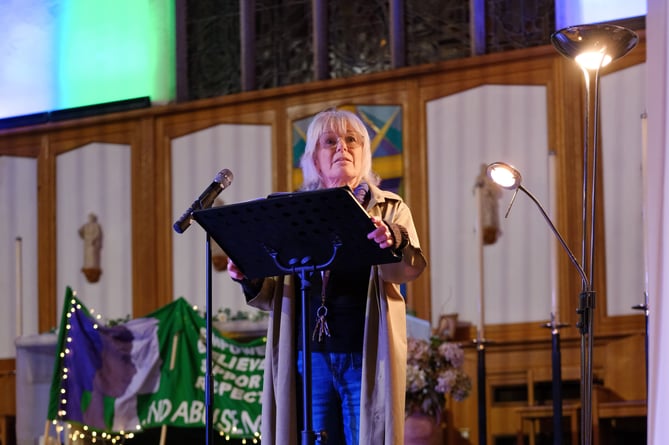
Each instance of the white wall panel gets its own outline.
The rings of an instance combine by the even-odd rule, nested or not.
[[[190,205],[211,183],[218,172],[224,168],[231,170],[234,176],[232,184],[219,195],[225,205],[265,197],[272,192],[272,158],[271,127],[254,125],[220,125],[172,140],[172,205],[173,221],[177,220]],[[206,301],[206,233],[196,222],[182,234],[173,233],[174,298],[182,297],[204,309]],[[247,306],[238,284],[232,281],[226,272],[214,271],[212,279],[212,312],[227,308],[251,312],[252,308]]]
[[[642,64],[601,77],[601,144],[603,180],[606,263],[607,302],[606,311],[608,315],[622,315],[638,313],[630,308],[644,302],[645,280],[645,268],[643,211],[642,128],[641,116],[646,110],[645,91],[646,64]]]
[[[18,334],[37,334],[37,328],[37,188],[37,159],[2,156],[0,161],[0,224],[0,282],[2,309],[0,313],[0,358],[15,357],[14,339]]]
[[[99,143],[93,143],[57,156],[56,162],[57,186],[57,309],[60,318],[66,286],[71,286],[85,305],[100,314],[106,319],[117,319],[132,315],[132,277],[131,162],[131,148],[126,145]],[[89,283],[82,272],[84,242],[79,236],[79,228],[88,221],[89,212],[96,214],[103,233],[101,256],[102,275],[97,283]]]
[[[547,206],[549,202],[546,100],[546,88],[538,86],[484,86],[429,102],[427,106],[428,164],[431,287],[432,291],[432,323],[436,324],[440,314],[457,312],[460,319],[478,325],[481,269],[477,234],[478,206],[474,186],[482,164],[504,161],[515,165],[523,174],[523,184]],[[485,310],[484,324],[490,324],[549,320],[551,311],[551,281],[549,248],[552,234],[538,210],[527,196],[519,194],[508,218],[504,220],[504,213],[513,193],[505,191],[499,201],[501,234],[497,242],[483,247],[483,294]]]

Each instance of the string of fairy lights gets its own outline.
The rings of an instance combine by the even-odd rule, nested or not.
[[[73,424],[67,420],[67,415],[68,397],[67,390],[63,382],[69,378],[69,369],[65,366],[61,366],[60,373],[60,385],[59,392],[60,396],[59,405],[59,409],[57,412],[57,419],[52,420],[52,423],[58,436],[64,433],[67,443],[74,444],[81,442],[99,443],[116,445],[124,443],[126,439],[131,439],[135,437],[135,433],[122,431],[116,432],[111,432],[103,431],[91,428],[87,425]],[[71,298],[69,312],[65,315],[67,319],[65,326],[65,339],[66,345],[63,350],[58,353],[62,364],[67,355],[72,354],[72,349],[71,345],[73,341],[71,330],[72,330],[71,318],[79,311],[83,309],[82,305],[74,298]],[[94,309],[89,309],[90,316],[96,320],[92,327],[96,330],[99,328],[102,318],[101,314],[96,313]],[[141,431],[141,425],[136,426],[137,431]],[[73,296],[76,297],[76,292],[73,292]]]
[[[70,301],[70,307],[65,316],[67,320],[65,327],[65,338],[66,346],[59,353],[61,367],[60,371],[59,406],[57,413],[57,418],[52,420],[51,423],[58,437],[64,436],[65,444],[75,445],[83,443],[120,445],[135,437],[135,433],[142,431],[142,427],[138,424],[135,431],[121,431],[117,432],[105,431],[93,428],[88,425],[70,422],[67,418],[68,394],[64,383],[69,377],[69,369],[64,365],[66,356],[72,354],[72,324],[69,320],[84,308],[76,299],[76,292],[73,290],[73,297]],[[102,314],[96,313],[95,309],[89,308],[88,313],[94,320],[93,329],[98,330],[103,319]],[[242,445],[259,444],[261,437],[259,432],[255,432],[251,439],[240,438]],[[231,435],[219,430],[219,435],[226,441],[232,440]],[[51,443],[47,433],[46,444]],[[197,305],[192,308],[197,311]]]

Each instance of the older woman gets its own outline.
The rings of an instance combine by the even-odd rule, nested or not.
[[[312,373],[312,417],[314,432],[326,432],[328,444],[403,444],[403,430],[406,360],[406,307],[399,285],[419,276],[426,266],[409,208],[398,195],[378,188],[378,179],[371,169],[372,159],[369,135],[362,121],[352,112],[331,109],[317,114],[308,127],[305,152],[300,162],[304,178],[303,191],[348,186],[367,211],[375,227],[367,236],[384,249],[391,249],[402,258],[400,262],[343,271],[333,270],[314,277],[311,288],[315,291],[310,300],[314,332],[310,342]],[[300,390],[301,368],[300,301],[296,277],[288,275],[251,281],[246,279],[234,263],[228,262],[228,270],[232,278],[240,282],[250,305],[271,312],[266,355],[263,395],[262,444],[299,444],[301,420]]]

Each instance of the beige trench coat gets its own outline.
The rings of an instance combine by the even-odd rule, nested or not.
[[[414,279],[426,268],[426,261],[423,255],[409,208],[398,195],[370,186],[371,198],[367,210],[369,214],[403,226],[407,229],[410,242],[403,252],[402,262],[372,267],[367,302],[363,354],[363,377],[361,397],[360,444],[389,445],[402,445],[404,432],[404,403],[405,399],[407,343],[406,338],[406,305],[399,288],[400,284]],[[248,301],[249,305],[271,312],[268,329],[262,401],[262,445],[295,445],[301,443],[301,432],[303,428],[303,419],[297,415],[297,406],[303,402],[297,398],[296,377],[295,322],[295,284],[292,276],[287,275],[264,280],[263,286],[258,295]]]

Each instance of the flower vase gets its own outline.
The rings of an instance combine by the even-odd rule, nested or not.
[[[433,416],[419,412],[415,412],[408,415],[405,419],[405,424],[404,441],[405,445],[443,445],[443,431],[439,420]]]

